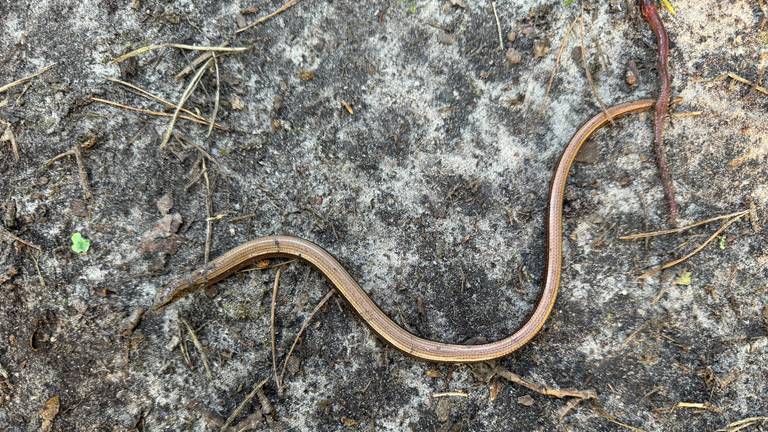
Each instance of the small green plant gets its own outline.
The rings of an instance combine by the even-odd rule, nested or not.
[[[72,233],[71,240],[72,242],[71,249],[75,252],[79,254],[84,254],[89,250],[90,246],[90,241],[86,238],[82,236],[79,232]]]

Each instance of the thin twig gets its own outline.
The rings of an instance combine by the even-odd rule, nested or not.
[[[749,212],[745,212],[745,213],[735,216],[727,221],[704,242],[686,255],[680,258],[670,261],[648,271],[639,276],[639,279],[645,279],[662,271],[677,265],[688,260],[688,259],[697,254],[722,233],[726,229],[732,224],[739,220]]]
[[[461,397],[468,398],[469,395],[465,392],[461,391],[452,391],[450,392],[444,392],[434,393],[430,396],[433,398],[450,397]]]
[[[249,24],[242,28],[236,30],[236,34],[240,33],[247,30],[268,20],[284,12],[288,9],[292,7],[301,0],[288,0],[285,4],[273,12],[269,14],[259,18],[254,22]]]
[[[555,60],[555,65],[553,69],[552,73],[548,82],[547,89],[545,93],[545,100],[547,99],[552,87],[554,80],[559,69],[560,61],[566,47],[567,47],[571,32],[572,32],[574,27],[579,20],[579,17],[576,17],[569,26],[563,36],[559,50]]]
[[[202,173],[205,184],[205,190],[206,220],[206,233],[204,251],[204,262],[206,266],[208,265],[210,253],[212,236],[212,226],[213,222],[211,218],[212,212],[212,193],[208,173],[207,166],[205,162],[205,158],[201,158],[202,168]]]
[[[737,216],[741,216],[750,212],[749,209],[737,212],[718,216],[699,221],[685,226],[676,228],[656,231],[632,234],[618,237],[621,240],[635,240],[677,233],[684,231],[719,220],[732,218]]]
[[[180,98],[175,111],[169,123],[159,148],[164,148],[170,139],[171,135],[172,135],[176,120],[179,116],[181,110],[190,96],[191,96],[199,83],[203,75],[209,67],[212,60],[208,59],[193,77]]]
[[[756,417],[752,417],[746,418],[730,423],[723,428],[717,430],[716,432],[736,432],[759,423],[768,423],[768,417],[764,416],[760,416]]]
[[[40,252],[36,255],[37,254],[32,254],[31,256],[35,265],[36,270],[40,284],[41,288],[45,289],[46,287],[45,279],[44,279],[39,263],[39,256],[43,254]]]
[[[89,99],[94,102],[100,103],[118,108],[149,115],[161,117],[173,117],[173,114],[159,111],[154,111],[135,107],[96,97],[91,96]],[[208,126],[208,121],[204,119],[200,119],[181,114],[183,115],[178,115],[178,119],[181,119]],[[215,126],[219,129],[227,129],[223,126],[218,124]]]
[[[211,52],[213,64],[214,65],[216,82],[216,89],[215,96],[214,107],[213,111],[211,115],[207,136],[211,135],[219,108],[220,102],[220,76],[219,72],[218,61],[214,52]]]
[[[272,366],[275,382],[279,392],[281,387],[279,376],[277,375],[276,347],[276,333],[275,326],[276,304],[277,295],[280,279],[282,272],[282,268],[278,268],[275,277],[271,302],[270,323]]]
[[[509,381],[529,389],[537,393],[547,396],[558,398],[573,397],[583,399],[592,399],[597,397],[595,390],[586,390],[564,389],[551,388],[535,383],[531,382],[516,374],[508,370],[498,367],[494,370],[496,374]]]
[[[4,228],[4,227],[0,226],[0,233],[6,236],[12,240],[23,244],[29,247],[37,250],[42,252],[42,248],[37,245],[20,238]]]
[[[81,186],[83,190],[84,199],[87,201],[91,200],[93,196],[90,189],[88,181],[87,174],[83,160],[81,151],[80,144],[75,144],[71,149],[72,154],[75,158],[81,183]]]
[[[287,367],[288,361],[299,341],[309,324],[315,315],[327,302],[331,298],[336,291],[332,288],[321,300],[315,307],[307,318],[303,323],[292,344],[283,362],[280,374],[280,382],[283,382],[285,372]]]
[[[207,357],[203,348],[203,347],[198,338],[195,331],[185,319],[181,317],[179,317],[180,320],[184,325],[187,329],[193,344],[198,351],[202,360],[204,368],[206,374],[209,379],[213,379],[212,373],[211,373]]]
[[[599,94],[592,78],[589,68],[587,55],[588,55],[585,44],[585,29],[583,11],[579,18],[580,26],[580,31],[581,57],[582,63],[590,89],[599,106],[612,125],[613,123],[613,117],[608,114],[607,108]]]
[[[110,77],[106,77],[107,80],[124,86],[136,92],[140,95],[152,100],[154,100],[168,107],[175,108],[177,105],[159,96],[155,95],[144,89],[134,84]],[[186,108],[182,108],[182,112],[201,121],[207,122],[207,119]],[[222,128],[221,124],[216,126]]]
[[[0,142],[7,141],[10,143],[12,154],[13,152],[14,159],[17,163],[20,159],[20,155],[18,146],[10,124],[4,121],[0,120],[0,124],[5,125],[4,131],[0,137]]]
[[[500,20],[497,11],[496,4],[495,0],[491,2],[493,12],[495,19],[497,30],[500,46],[501,51],[505,50],[504,42],[503,41],[502,30]]]
[[[202,51],[231,52],[242,52],[248,50],[248,47],[237,47],[215,46],[198,46],[182,44],[168,43],[164,44],[157,44],[145,46],[129,52],[118,57],[112,60],[112,63],[119,63],[128,59],[129,58],[137,56],[153,50],[163,48],[175,48],[187,50]]]
[[[24,83],[31,80],[40,75],[44,73],[56,65],[56,63],[47,66],[30,75],[26,76],[7,84],[0,87],[0,93],[3,93],[14,87]]]
[[[253,389],[249,393],[233,411],[228,417],[221,429],[222,432],[226,432],[228,428],[234,421],[248,404],[256,395],[259,389],[261,389],[266,383],[269,379],[264,379],[255,385]]]

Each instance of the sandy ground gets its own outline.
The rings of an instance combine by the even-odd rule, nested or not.
[[[136,321],[171,280],[204,263],[207,225],[211,224],[211,258],[246,240],[269,234],[294,234],[317,242],[339,258],[378,304],[400,324],[427,338],[458,343],[498,339],[525,321],[542,284],[546,191],[553,164],[578,126],[606,105],[656,96],[655,40],[631,1],[584,2],[500,0],[494,3],[486,0],[302,1],[275,18],[236,35],[235,29],[282,6],[282,1],[0,1],[0,86],[56,64],[42,75],[0,93],[0,189],[4,230],[40,248],[40,252],[2,235],[0,245],[0,429],[4,431],[216,431],[245,399],[231,430],[508,431],[716,430],[741,419],[768,415],[768,247],[762,226],[768,204],[768,93],[730,78],[711,80],[729,72],[753,83],[762,83],[768,63],[768,34],[759,1],[675,1],[677,15],[662,11],[672,40],[673,95],[685,98],[669,118],[666,143],[685,224],[749,208],[757,218],[738,220],[690,261],[639,282],[642,271],[689,252],[719,228],[721,222],[649,241],[619,241],[620,234],[666,228],[666,212],[651,149],[652,115],[633,115],[598,133],[573,170],[565,205],[565,253],[562,291],[549,322],[531,344],[494,364],[547,387],[595,390],[597,399],[576,404],[542,395],[495,376],[488,365],[433,365],[404,356],[379,341],[337,295],[314,317],[292,357],[280,392],[272,379],[269,316],[274,269],[244,273]],[[117,77],[176,103],[193,77],[173,78],[200,54],[195,51],[159,48],[118,64],[110,61],[134,48],[163,43],[249,48],[244,52],[217,54],[218,74],[208,69],[186,107],[208,119],[220,94],[216,130],[179,119],[171,143],[159,148],[170,121],[93,102],[95,97],[156,111],[174,111],[108,80]],[[279,361],[330,284],[305,264],[292,263],[282,273],[276,323]],[[90,197],[86,197],[74,156],[44,163],[79,144]],[[77,231],[92,242],[86,254],[72,251],[70,237]],[[546,90],[569,26],[580,17],[569,33],[550,92]],[[261,392],[246,401],[254,386],[267,378]],[[753,423],[750,430],[768,430],[768,424]],[[594,82],[594,92],[586,79],[584,62]]]

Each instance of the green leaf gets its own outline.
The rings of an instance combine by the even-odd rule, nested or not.
[[[71,249],[75,252],[81,254],[86,253],[89,249],[91,244],[89,240],[81,235],[79,232],[74,232],[71,237],[72,244]]]
[[[575,2],[575,0],[564,0],[563,5],[564,3],[564,6],[568,7],[572,6]]]
[[[724,236],[720,236],[719,241],[719,247],[722,251],[723,250],[726,248],[726,237]]]
[[[674,281],[675,286],[676,285],[688,286],[691,284],[692,280],[692,273],[689,271],[683,271]]]

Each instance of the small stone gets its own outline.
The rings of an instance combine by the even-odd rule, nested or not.
[[[522,59],[522,53],[519,51],[513,48],[509,48],[506,53],[506,57],[510,64],[516,65],[517,64],[521,63]]]
[[[625,74],[625,81],[629,86],[633,87],[638,84],[637,83],[637,77],[633,71],[631,70],[627,70]]]
[[[529,37],[533,34],[535,30],[534,30],[533,26],[527,26],[523,28],[522,31],[523,36],[528,37]]]
[[[511,30],[507,35],[507,40],[511,43],[515,41],[517,36],[517,32],[515,30]]]
[[[535,59],[537,59],[545,56],[549,50],[549,46],[548,42],[539,40],[534,42],[533,51],[533,55]]]
[[[438,421],[442,423],[447,422],[450,418],[452,409],[451,408],[451,401],[447,398],[441,398],[437,403],[435,411],[436,416]]]
[[[230,105],[233,110],[238,111],[242,111],[245,107],[245,105],[243,101],[239,96],[235,95],[232,95],[230,99]]]
[[[529,407],[534,405],[535,401],[530,395],[525,395],[517,398],[517,403],[521,405]]]
[[[437,38],[439,42],[445,45],[454,45],[457,41],[455,37],[451,34],[444,32],[440,32]]]

